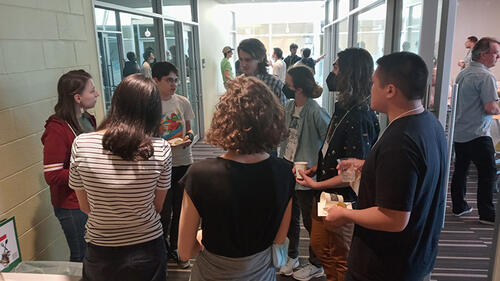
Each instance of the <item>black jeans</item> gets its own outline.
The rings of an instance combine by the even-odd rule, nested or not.
[[[177,248],[179,225],[180,214],[184,189],[179,183],[179,180],[184,176],[188,169],[190,165],[184,166],[172,167],[171,186],[167,193],[163,206],[161,213],[161,221],[163,228],[164,237],[167,242],[166,248],[169,253],[175,251]]]
[[[99,246],[88,243],[87,248],[87,253],[83,262],[83,281],[157,281],[166,281],[167,275],[167,263],[165,253],[165,242],[162,236],[151,241],[135,245],[116,247],[109,247]]]
[[[471,161],[474,163],[478,171],[477,203],[480,219],[489,220],[493,221],[495,218],[495,208],[493,204],[493,192],[496,182],[496,175],[495,152],[491,137],[485,136],[463,143],[454,143],[455,152],[456,156],[455,161],[455,169],[452,180],[451,187],[452,204],[454,213],[459,213],[469,207],[465,200],[466,190],[466,182],[468,170]]]
[[[302,212],[302,217],[304,226],[310,235],[311,231],[312,221],[311,216],[311,212],[313,207],[313,202],[315,191],[311,190],[296,190],[293,197],[292,208],[292,215],[290,225],[288,232],[289,243],[288,256],[292,258],[297,258],[299,253],[300,229],[300,216]],[[309,262],[317,267],[323,266],[316,256],[310,245],[309,246]]]

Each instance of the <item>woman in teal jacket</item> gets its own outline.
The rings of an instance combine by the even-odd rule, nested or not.
[[[305,66],[296,66],[289,69],[286,78],[285,91],[294,92],[295,100],[288,101],[285,106],[285,116],[286,124],[289,130],[289,137],[280,145],[280,156],[292,162],[307,162],[309,167],[317,164],[318,152],[327,133],[330,116],[314,99],[320,97],[323,90],[315,81],[311,69]],[[299,280],[305,280],[325,274],[321,264],[309,246],[309,264],[294,272],[299,265],[298,256],[298,248],[300,233],[300,213],[302,213],[303,221],[305,227],[310,234],[311,228],[311,216],[312,204],[315,191],[302,186],[297,183],[295,187],[296,191],[293,199],[291,224],[288,233],[288,237],[290,241],[287,264],[280,269],[280,274],[288,276],[293,275]]]

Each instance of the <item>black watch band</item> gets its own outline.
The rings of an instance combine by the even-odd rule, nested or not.
[[[188,136],[188,137],[192,142],[194,139],[194,134],[190,132],[188,132],[187,131],[186,136]]]

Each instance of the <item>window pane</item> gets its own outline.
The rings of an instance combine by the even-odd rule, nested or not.
[[[158,50],[159,50],[155,37],[156,31],[152,18],[124,13],[120,13],[120,18],[122,30],[123,42],[124,44],[123,49],[125,54],[128,52],[132,52],[136,53],[137,60],[142,70],[142,65],[145,61],[143,56],[146,49],[152,48],[155,59],[159,58]]]
[[[241,24],[237,26],[237,33],[243,35],[265,35],[269,34],[269,24]]]
[[[100,1],[118,5],[136,9],[142,11],[149,12],[153,12],[152,5],[152,0],[126,0],[128,1],[120,0],[100,0]]]
[[[339,19],[345,16],[349,13],[350,9],[349,5],[350,0],[339,0],[338,3],[338,17]]]
[[[377,0],[358,0],[358,6],[356,7],[362,7],[372,3],[376,1]]]
[[[113,11],[96,8],[95,13],[96,27],[98,31],[117,31],[115,12]]]
[[[180,56],[177,49],[176,44],[175,28],[174,22],[165,20],[164,23],[164,28],[166,55],[166,59],[170,62],[177,66],[178,70],[180,67],[179,61],[178,59]],[[181,91],[181,89],[178,90]]]
[[[327,4],[328,14],[328,23],[332,22],[334,19],[334,0],[329,0]]]
[[[337,52],[339,52],[347,48],[348,46],[348,19],[346,19],[338,23]]]
[[[178,19],[184,21],[193,21],[192,15],[191,4],[191,0],[174,0],[176,1],[168,0],[162,0],[163,6],[163,15],[166,16]]]
[[[385,27],[386,9],[386,5],[384,4],[377,7],[359,15],[358,18],[357,42],[356,46],[368,50],[372,56],[374,61],[383,56],[384,50],[384,39]]]
[[[418,53],[420,36],[422,21],[422,0],[403,0],[402,25],[400,41],[400,48],[399,50],[412,52],[414,53]]]

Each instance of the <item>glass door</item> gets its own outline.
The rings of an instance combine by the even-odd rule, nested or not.
[[[98,32],[99,47],[100,55],[100,60],[103,78],[105,109],[107,113],[111,103],[111,98],[115,89],[122,79],[119,48],[119,33]]]
[[[201,110],[201,103],[199,94],[200,92],[198,81],[200,81],[198,76],[200,72],[196,70],[198,66],[196,63],[198,60],[195,50],[194,32],[192,26],[183,23],[182,34],[183,34],[182,39],[182,52],[184,61],[183,64],[183,72],[185,75],[185,80],[183,87],[185,95],[189,100],[195,114],[195,119],[191,125],[195,135],[199,137],[202,118],[200,108]]]

